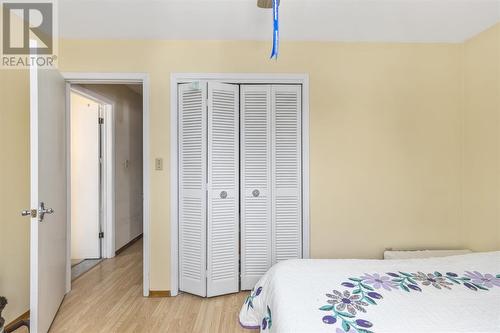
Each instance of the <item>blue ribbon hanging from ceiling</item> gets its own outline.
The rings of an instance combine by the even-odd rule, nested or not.
[[[273,46],[271,55],[270,59],[276,59],[278,58],[279,50],[279,5],[280,1],[278,0],[273,0]]]

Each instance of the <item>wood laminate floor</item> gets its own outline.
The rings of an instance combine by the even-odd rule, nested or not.
[[[143,298],[142,293],[142,240],[137,242],[118,256],[112,259],[105,260],[74,281],[72,290],[66,297],[52,325],[50,332],[86,333],[105,332],[180,332],[221,332],[225,333],[240,332],[253,333],[257,331],[241,329],[238,322],[238,314],[247,292],[207,299],[185,294],[168,298]]]
[[[74,280],[76,279],[90,270],[95,266],[99,264],[102,260],[103,259],[84,259],[79,262],[71,267],[71,279]]]

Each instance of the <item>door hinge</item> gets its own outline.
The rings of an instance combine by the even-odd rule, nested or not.
[[[104,232],[99,232],[99,237],[100,239],[104,238]]]
[[[104,118],[100,117],[98,119],[98,124],[104,124]]]

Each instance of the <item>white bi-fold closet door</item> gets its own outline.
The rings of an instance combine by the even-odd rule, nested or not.
[[[301,148],[302,144],[301,129],[301,85],[242,85],[241,90],[241,180],[241,290],[252,289],[264,273],[274,264],[282,260],[302,258],[302,170],[301,163],[302,157]]]
[[[301,130],[301,85],[241,85],[212,82],[196,82],[179,85],[178,107],[179,121],[179,289],[189,293],[209,297],[251,289],[261,276],[275,263],[282,260],[302,257]]]
[[[212,82],[210,83],[179,84],[179,236],[180,290],[194,294],[208,297],[239,291],[239,86]]]

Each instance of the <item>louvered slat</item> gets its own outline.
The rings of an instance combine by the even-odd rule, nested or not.
[[[271,165],[270,161],[271,147],[271,136],[270,132],[271,118],[271,86],[265,85],[241,85],[241,181],[241,274],[241,290],[252,289],[257,281],[270,267],[272,263],[271,252],[271,200],[270,196],[271,180]]]
[[[272,107],[273,149],[272,153],[273,159],[272,168],[273,214],[273,264],[284,260],[302,258],[302,203],[301,194],[302,190],[301,151],[301,86],[291,85],[274,85],[272,89]]]
[[[198,86],[191,84],[179,84],[179,91],[179,260],[180,290],[201,296],[206,296],[206,216],[206,141],[207,130],[206,111],[206,83]]]
[[[239,291],[239,143],[239,88],[235,85],[209,82],[208,87],[208,180],[209,184],[208,207],[208,259],[207,293],[208,297],[237,292]]]

